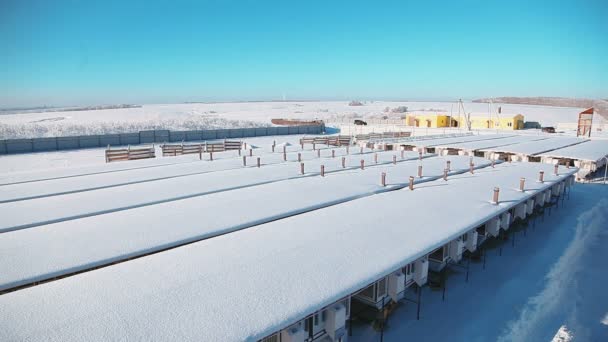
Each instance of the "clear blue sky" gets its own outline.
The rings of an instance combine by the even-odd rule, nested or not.
[[[608,97],[608,1],[518,1],[294,1],[124,1],[0,0],[0,106],[65,105],[110,103],[165,103],[187,101],[278,99],[285,93],[288,99],[446,99],[494,96],[549,96]]]

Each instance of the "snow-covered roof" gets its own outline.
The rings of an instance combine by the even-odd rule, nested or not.
[[[29,283],[104,264],[130,256],[139,255],[245,228],[277,219],[405,186],[409,183],[409,175],[417,175],[418,160],[401,163],[368,167],[363,171],[328,174],[323,178],[316,176],[282,181],[190,198],[137,208],[138,204],[159,198],[172,187],[155,184],[145,191],[137,191],[133,189],[111,189],[59,196],[50,200],[46,198],[21,202],[10,203],[0,206],[0,214],[14,225],[40,224],[47,220],[65,221],[1,234],[0,236],[0,290],[6,289]],[[451,156],[423,159],[423,178],[416,178],[416,183],[429,181],[442,176],[447,160],[451,161],[452,175],[469,170],[469,157]],[[489,165],[489,161],[481,158],[473,158],[475,165],[481,167]],[[380,186],[380,175],[384,171],[387,175],[387,188]],[[136,208],[118,212],[110,212],[116,208]],[[27,264],[23,265],[23,260],[30,260]],[[263,198],[263,206],[258,202]]]
[[[407,141],[402,144],[406,145],[410,145],[418,147],[431,147],[461,143],[476,141],[480,141],[493,140],[505,138],[514,136],[514,134],[484,134],[480,135],[471,135],[456,137],[428,139]]]
[[[591,140],[587,142],[559,149],[541,154],[541,156],[582,160],[591,161],[598,161],[607,156],[608,156],[608,140]]]
[[[418,185],[414,191],[402,190],[388,192],[253,227],[163,252],[0,296],[0,340],[38,339],[69,341],[89,340],[93,337],[108,340],[164,340],[253,341],[283,328],[307,315],[332,303],[431,251],[529,197],[577,170],[562,168],[560,177],[552,175],[553,166],[546,164],[510,163],[459,176]],[[495,186],[500,187],[500,205],[489,203]],[[525,193],[516,190],[520,177],[528,179]],[[535,183],[539,170],[545,170],[545,183]],[[380,238],[383,243],[382,249],[376,246]],[[436,215],[439,208],[443,215]]]
[[[154,167],[148,167],[118,172],[98,173],[83,176],[67,177],[48,180],[41,182],[33,182],[4,185],[0,194],[0,203],[28,199],[107,188],[132,184],[163,181],[184,186],[197,182],[213,183],[216,190],[221,184],[235,184],[235,177],[240,177],[241,174],[251,174],[257,172],[252,170],[244,170],[242,158],[238,156],[236,151],[222,152],[233,156],[211,162],[207,160]],[[257,171],[259,181],[267,181],[297,176],[299,169],[294,165],[287,166],[283,159],[282,153],[263,153],[248,157],[248,169],[257,169],[256,165],[257,157],[261,157],[261,164],[265,166],[270,165],[274,168],[283,168],[283,172],[270,172],[266,169]],[[312,150],[300,151],[302,158],[315,163],[320,160],[327,160],[331,157],[331,150],[327,149],[321,151],[321,159],[317,158],[317,152]],[[352,149],[350,160],[356,160],[356,164],[361,159],[372,160],[373,154],[370,149],[364,149],[364,157],[356,157],[360,149]],[[288,161],[297,161],[297,152],[288,152]],[[335,148],[336,156],[346,155],[345,148]],[[378,153],[379,158],[384,158],[383,161],[389,161],[394,152],[389,156],[385,153]],[[340,162],[340,158],[335,161],[332,165]]]
[[[4,218],[0,223],[0,233],[7,231],[24,228],[36,224],[55,222],[63,218],[72,218],[104,213],[147,205],[182,199],[290,179],[313,176],[320,172],[320,165],[325,165],[325,173],[347,171],[353,168],[358,168],[361,160],[365,160],[366,165],[374,165],[374,153],[346,155],[346,170],[341,167],[341,158],[317,158],[305,160],[305,175],[300,175],[300,165],[292,162],[258,168],[254,167],[243,168],[241,164],[235,168],[220,172],[207,172],[181,177],[169,177],[165,179],[156,176],[173,172],[177,174],[187,174],[194,167],[207,167],[212,162],[204,162],[197,165],[187,164],[168,169],[159,169],[127,171],[118,174],[114,173],[14,185],[7,187],[11,190],[3,193],[0,198],[23,198],[27,196],[35,197],[26,201],[13,201],[0,205],[0,216]],[[111,186],[100,188],[101,184],[131,180],[144,175],[152,179],[160,179],[155,181],[138,182],[120,186]],[[400,154],[394,151],[378,152],[378,163],[391,163],[393,155],[397,154],[397,161],[401,163]],[[98,190],[61,194],[67,188],[90,188]],[[404,152],[404,160],[418,159],[418,152]],[[47,197],[37,197],[40,193],[52,195],[54,190],[57,194],[51,199]],[[296,156],[290,156],[290,160],[296,160]],[[344,154],[343,150],[336,155]],[[265,160],[270,158],[264,155]]]
[[[481,151],[488,152],[500,152],[520,154],[531,155],[535,155],[561,148],[586,142],[586,140],[574,137],[553,137],[547,139],[525,142],[512,145],[502,146],[491,148],[482,149]]]
[[[481,149],[497,147],[502,146],[506,146],[520,143],[533,141],[547,139],[547,136],[531,135],[519,135],[517,136],[508,137],[497,139],[475,141],[458,143],[454,143],[443,145],[437,147],[450,148],[454,148],[468,150],[477,150]]]

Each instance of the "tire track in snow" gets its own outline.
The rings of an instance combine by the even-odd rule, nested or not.
[[[602,198],[594,207],[578,216],[574,238],[556,263],[545,277],[546,284],[543,290],[536,296],[531,298],[523,308],[518,319],[510,322],[498,341],[502,342],[513,341],[528,341],[535,340],[535,335],[539,329],[552,315],[566,307],[572,308],[568,320],[574,323],[569,325],[572,329],[579,325],[577,319],[576,299],[569,295],[574,292],[578,298],[578,287],[577,274],[581,272],[585,266],[585,253],[588,246],[598,239],[603,230],[608,224],[608,199]],[[575,337],[579,340],[584,340],[584,336],[577,333]],[[584,334],[585,328],[578,331]]]

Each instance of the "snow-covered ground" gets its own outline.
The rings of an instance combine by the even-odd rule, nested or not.
[[[347,101],[304,102],[259,102],[171,104],[147,105],[137,108],[37,113],[11,114],[0,116],[0,139],[45,137],[110,133],[136,132],[140,130],[155,129],[185,130],[223,128],[251,127],[258,125],[270,125],[271,118],[323,119],[364,117],[363,118],[387,116],[391,118],[399,118],[403,113],[384,112],[387,107],[391,109],[406,105],[409,112],[420,113],[457,113],[458,106],[452,102],[402,102],[368,101],[361,106],[349,106]],[[570,108],[505,104],[494,104],[494,108],[502,107],[502,115],[523,114],[526,121],[538,121],[545,126],[554,126],[559,122],[576,122],[581,108]],[[473,115],[488,115],[489,111],[488,103],[465,103],[465,110]]]

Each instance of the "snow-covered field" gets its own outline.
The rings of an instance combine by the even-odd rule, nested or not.
[[[270,125],[271,118],[323,119],[364,117],[379,117],[399,118],[403,113],[384,112],[387,107],[391,109],[405,105],[410,112],[431,113],[457,111],[458,106],[452,102],[402,102],[368,101],[361,106],[349,106],[347,101],[304,102],[259,102],[171,104],[147,105],[137,108],[37,113],[0,115],[0,139],[45,137],[132,132],[151,129],[185,130],[248,127]],[[526,121],[539,121],[545,126],[554,126],[560,122],[576,122],[578,113],[583,109],[571,108],[503,104],[494,104],[494,111],[501,105],[503,115],[523,114]],[[488,104],[478,103],[465,103],[465,110],[473,115],[488,115],[489,110]]]

